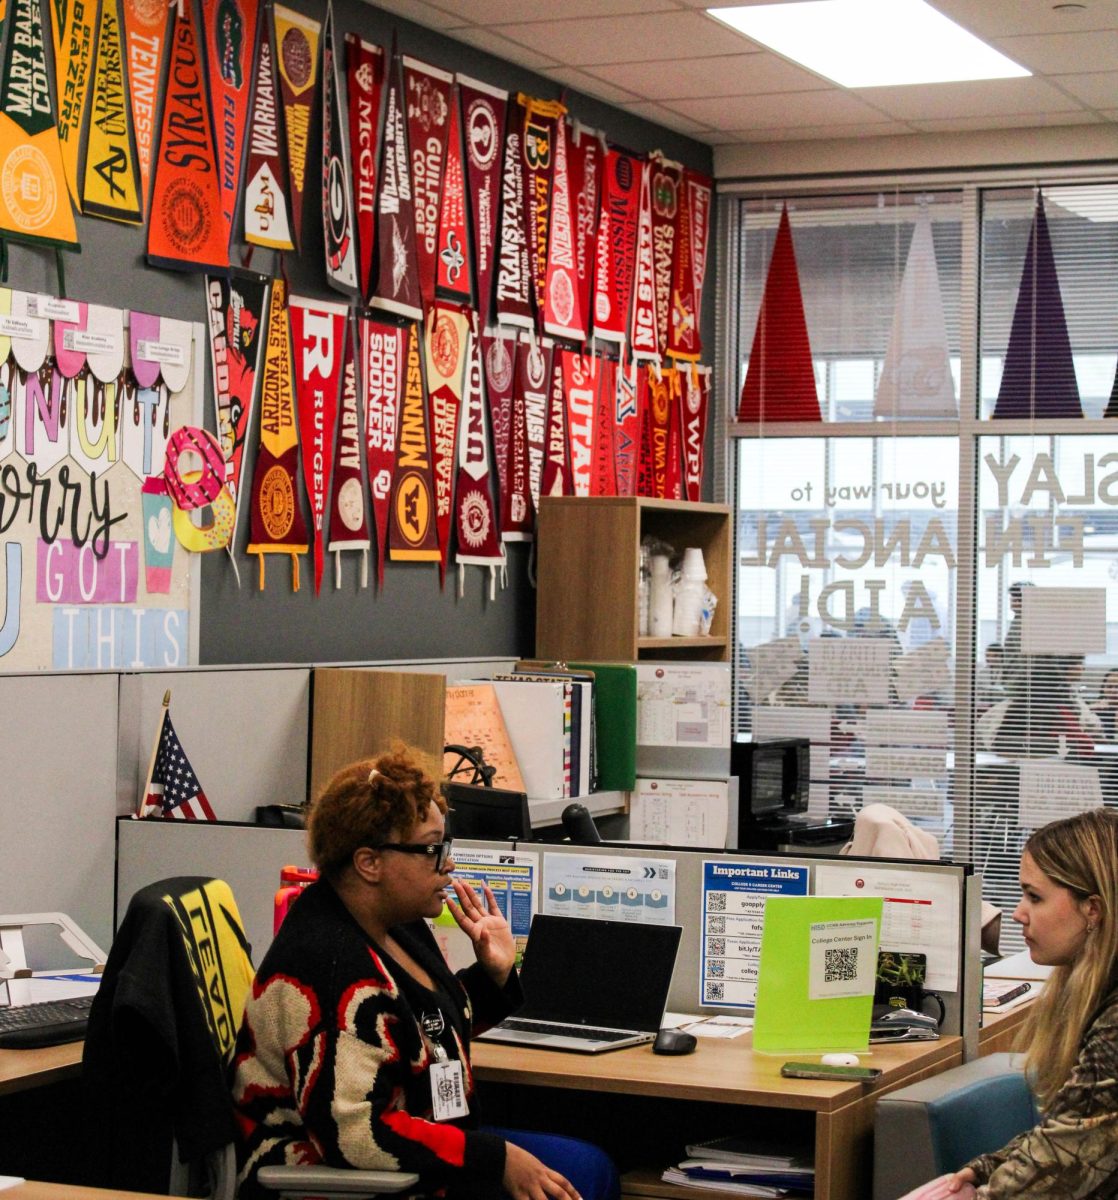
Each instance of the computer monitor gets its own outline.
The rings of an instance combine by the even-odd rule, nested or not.
[[[533,836],[526,793],[517,791],[449,782],[446,788],[448,807],[447,828],[450,835],[455,838],[486,840],[529,840]]]
[[[810,742],[804,738],[772,738],[768,739],[734,740],[731,747],[731,773],[739,779],[739,811],[742,822],[775,821],[789,815],[807,810],[809,798]]]

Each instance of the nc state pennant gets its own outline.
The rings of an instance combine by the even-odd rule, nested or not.
[[[633,293],[630,338],[632,357],[639,361],[659,361],[658,335],[658,317],[656,303],[650,184],[651,170],[650,164],[646,162],[641,165],[640,199],[635,257],[635,277]]]

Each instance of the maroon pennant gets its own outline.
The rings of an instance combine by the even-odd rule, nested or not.
[[[504,519],[511,506],[509,494],[509,448],[511,433],[515,343],[498,335],[487,333],[480,337],[487,405],[493,434],[494,462],[498,486],[498,506],[501,517],[501,531],[505,529]]]
[[[632,496],[637,494],[637,480],[640,452],[640,416],[637,393],[638,383],[638,365],[634,362],[618,364],[616,375],[614,421],[616,486],[618,496]]]
[[[672,278],[675,256],[679,210],[679,199],[683,177],[683,166],[654,153],[651,162],[651,181],[650,185],[655,295],[658,351],[662,355],[667,353],[672,293]]]
[[[406,56],[403,61],[404,89],[408,143],[411,154],[415,231],[419,289],[424,311],[429,310],[434,300],[442,185],[450,116],[452,75]]]
[[[570,455],[571,493],[577,496],[589,496],[591,492],[594,427],[598,375],[601,363],[596,356],[563,349],[560,353],[563,375],[563,387],[567,408],[567,424]]]
[[[361,588],[368,587],[368,555],[370,541],[361,463],[361,434],[358,417],[354,338],[351,323],[347,319],[344,336],[345,342],[340,409],[338,422],[330,509],[328,550],[335,554],[335,587],[341,587],[340,555],[343,550],[358,550],[362,551]]]
[[[653,371],[659,372],[657,367],[640,364],[637,368],[637,400],[639,431],[639,454],[637,476],[637,496],[651,497],[655,495],[653,457],[652,418],[651,410],[652,404],[651,388],[653,383]]]
[[[596,243],[600,217],[601,179],[605,157],[605,146],[599,135],[584,127],[576,120],[570,124],[570,136],[567,149],[574,224],[574,256],[576,272],[576,310],[581,320],[581,338],[585,339],[591,323],[591,307],[596,258]]]
[[[507,107],[507,93],[458,74],[467,172],[471,245],[481,328],[489,328],[492,311],[494,271],[496,259],[503,139]]]
[[[641,165],[641,181],[630,336],[632,358],[638,361],[658,361],[660,357],[658,345],[658,312],[656,302],[651,200],[650,195],[651,164],[646,162]]]
[[[617,482],[615,458],[616,431],[615,422],[617,376],[619,370],[617,361],[603,355],[599,364],[595,406],[594,437],[594,452],[591,481],[591,494],[597,496],[613,496],[617,494]]]
[[[469,564],[489,567],[492,572],[504,559],[489,483],[489,441],[487,433],[481,341],[477,336],[471,336],[466,393],[464,402],[463,433],[459,442],[458,469],[455,490],[456,559],[460,567]]]
[[[697,361],[702,351],[699,323],[709,235],[712,186],[709,178],[687,169],[683,178],[684,195],[681,209],[682,225],[673,278],[673,300],[668,352],[672,357]]]
[[[597,243],[593,311],[595,337],[622,344],[626,341],[634,271],[641,182],[641,161],[621,151],[611,149],[607,151]]]
[[[377,136],[385,67],[383,49],[348,32],[345,36],[350,149],[353,177],[353,194],[358,256],[358,284],[361,297],[367,297],[370,289],[375,238],[376,189],[378,145]]]
[[[527,418],[528,362],[533,346],[529,336],[522,334],[517,344],[514,365],[511,416],[507,452],[508,483],[507,488],[508,507],[501,516],[502,540],[533,540],[533,515],[531,491]],[[532,378],[547,377],[540,361],[543,356],[539,353],[532,370]]]
[[[681,371],[683,390],[682,414],[683,426],[682,432],[685,499],[692,502],[700,501],[704,461],[704,453],[707,417],[709,406],[711,375],[710,368],[691,365]]]
[[[567,453],[566,408],[562,357],[561,353],[553,355],[545,455],[541,491],[543,496],[561,496],[569,493],[570,478]]]
[[[517,99],[523,114],[522,140],[521,147],[524,160],[525,234],[529,249],[529,265],[536,311],[543,313],[547,268],[552,176],[559,120],[567,109],[560,101],[546,101],[520,93]]]
[[[532,503],[533,519],[538,510],[541,491],[546,440],[553,342],[550,338],[533,338],[528,340],[526,353],[518,354],[517,367],[516,391],[523,396],[528,463],[529,489]]]
[[[552,199],[546,275],[543,303],[543,326],[546,333],[579,341],[585,340],[586,326],[583,311],[580,307],[575,258],[575,213],[573,209],[568,154],[570,138],[568,121],[560,117],[555,139]]]
[[[521,124],[518,105],[509,105],[503,163],[499,247],[496,277],[496,312],[499,323],[533,329],[532,282],[528,242],[525,224],[526,203]]]
[[[468,307],[472,302],[472,276],[468,240],[468,223],[466,213],[465,174],[462,150],[459,99],[456,88],[452,96],[443,193],[437,244],[436,287],[437,293]]]
[[[366,462],[377,542],[377,568],[378,588],[383,588],[392,484],[396,458],[398,424],[408,355],[409,328],[386,324],[368,316],[360,316],[358,320],[360,347],[360,382],[364,405]]]

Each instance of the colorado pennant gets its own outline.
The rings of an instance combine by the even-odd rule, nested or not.
[[[493,285],[497,246],[497,224],[500,207],[500,185],[503,139],[507,107],[507,93],[459,74],[458,81],[464,134],[468,191],[470,202],[471,243],[477,287],[477,304],[482,328],[487,328],[492,316]]]
[[[389,553],[393,560],[416,561],[439,561],[440,557],[436,533],[432,462],[420,358],[420,338],[414,329],[408,338],[404,393],[397,445],[397,456],[390,513]]]
[[[269,21],[263,20],[258,23],[256,79],[252,103],[249,139],[247,176],[244,206],[244,233],[246,242],[279,250],[293,249],[286,191],[287,178],[286,147],[282,131],[276,70]]]
[[[386,324],[365,316],[358,316],[360,348],[360,381],[364,403],[366,459],[377,541],[377,566],[378,586],[383,588],[388,532],[389,512],[396,455],[398,425],[408,350],[409,328]]]
[[[363,298],[369,295],[375,240],[376,190],[378,146],[377,135],[384,76],[384,55],[381,47],[367,42],[352,34],[346,34],[346,79],[348,92],[350,157],[353,166],[354,218],[357,246],[358,272],[358,289]]]
[[[275,51],[278,67],[286,136],[293,232],[296,249],[302,249],[302,216],[305,191],[310,125],[318,60],[318,41],[321,28],[320,23],[278,4],[274,8]]]
[[[408,138],[411,156],[416,248],[419,288],[424,310],[428,311],[434,299],[439,222],[442,193],[442,183],[449,126],[452,75],[406,56],[402,61]]]
[[[322,94],[323,98],[322,171],[322,213],[327,279],[331,286],[343,292],[356,292],[358,283],[353,213],[352,172],[350,164],[348,132],[346,128],[341,58],[337,53],[332,4],[327,7],[324,41]]]
[[[335,462],[331,495],[328,550],[335,555],[335,588],[341,587],[341,551],[346,550],[361,550],[361,587],[368,587],[368,555],[370,541],[361,466],[361,436],[358,419],[354,339],[347,319],[344,336],[345,344],[340,415],[338,423]]]
[[[470,339],[468,315],[460,309],[436,303],[428,316],[424,341],[426,373],[430,404],[435,498],[436,534],[440,551],[440,583],[444,582],[448,550],[458,426]]]
[[[128,69],[127,74],[140,180],[140,207],[146,210],[152,167],[157,100],[166,46],[170,6],[155,0],[123,0],[124,27]]]
[[[621,151],[610,149],[606,157],[597,244],[593,308],[594,335],[601,339],[623,344],[626,339],[634,271],[642,171],[640,161]]]

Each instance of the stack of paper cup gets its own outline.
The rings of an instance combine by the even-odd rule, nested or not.
[[[680,580],[676,589],[672,627],[672,633],[676,636],[694,637],[699,635],[703,603],[706,591],[706,572],[701,549],[692,547],[684,550]]]
[[[669,560],[666,555],[652,555],[651,563],[649,633],[653,637],[668,637],[672,636],[673,606]]]

